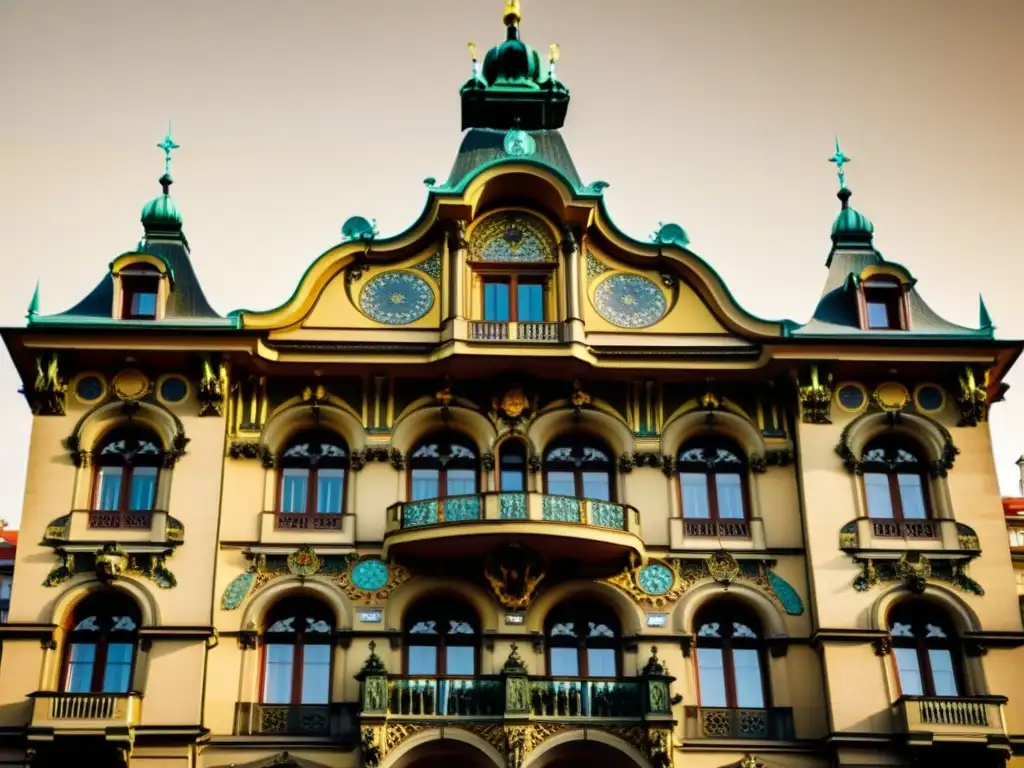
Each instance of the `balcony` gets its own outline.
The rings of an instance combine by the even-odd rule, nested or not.
[[[285,513],[273,510],[266,510],[260,514],[259,543],[266,545],[299,545],[311,542],[310,533],[317,534],[315,541],[327,544],[353,544],[355,534],[355,516],[350,514],[335,514]]]
[[[349,704],[296,705],[278,705],[242,702],[236,705],[236,734],[243,736],[263,736],[330,739],[345,745],[357,743],[356,706]]]
[[[763,709],[711,708],[688,706],[685,710],[685,738],[690,739],[747,739],[770,740],[792,740],[794,736],[792,709],[787,707],[779,707]]]
[[[908,550],[958,552],[974,556],[981,550],[976,532],[968,526],[950,519],[905,520],[879,519],[863,517],[852,521],[843,526],[840,533],[840,548],[846,551],[904,551]]]
[[[907,735],[909,743],[927,744],[938,741],[986,743],[990,737],[1006,737],[1006,729],[1003,708],[1008,699],[1001,696],[983,696],[950,698],[942,697],[904,696],[894,704],[894,715],[898,730]]]
[[[672,550],[702,550],[727,548],[731,551],[760,550],[767,548],[763,518],[757,517],[742,519],[710,519],[673,517],[669,520],[670,536],[670,546]]]
[[[545,555],[563,557],[570,551],[575,559],[587,562],[601,562],[631,553],[643,555],[639,513],[631,506],[588,499],[535,493],[491,493],[398,503],[389,507],[384,544],[384,558],[393,551],[416,557],[480,556],[504,541],[529,539],[530,546]]]
[[[518,322],[470,321],[469,326],[469,337],[470,341],[491,342],[505,342],[533,344],[558,343],[562,341],[562,322]]]
[[[30,695],[33,700],[32,720],[29,729],[29,738],[48,739],[58,736],[103,736],[109,740],[119,735],[130,742],[132,729],[140,722],[142,699],[139,693],[120,693],[116,694],[92,693],[37,692]]]

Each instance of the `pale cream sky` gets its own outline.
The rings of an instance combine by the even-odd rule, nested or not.
[[[564,135],[585,181],[610,181],[606,195],[616,223],[635,236],[646,237],[664,220],[685,226],[695,251],[716,267],[745,308],[765,317],[809,318],[823,285],[837,185],[830,157],[834,132],[853,161],[847,168],[854,205],[875,222],[877,248],[915,273],[921,294],[944,318],[975,327],[979,292],[983,293],[1002,337],[1024,338],[1019,149],[1024,113],[1024,5],[1020,0],[664,0],[523,0],[523,38],[543,52],[552,41],[562,45],[559,75],[573,93]],[[77,3],[0,0],[0,253],[6,274],[0,284],[0,324],[20,325],[37,277],[42,282],[42,312],[61,312],[93,288],[114,256],[135,246],[141,232],[139,208],[156,193],[163,160],[156,146],[170,117],[177,142],[174,191],[204,289],[218,311],[275,306],[289,296],[306,265],[338,240],[342,221],[355,214],[376,218],[383,235],[401,231],[423,210],[425,176],[446,177],[460,139],[458,89],[471,72],[465,42],[475,40],[482,50],[502,39],[502,0],[217,0],[94,0]],[[29,416],[8,357],[0,356],[0,486],[0,516],[16,523],[21,510]],[[1016,492],[1016,457],[1024,451],[1024,362],[1010,377],[1011,393],[991,414],[1003,492]]]

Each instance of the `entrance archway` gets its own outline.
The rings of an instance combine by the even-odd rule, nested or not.
[[[493,747],[477,737],[460,729],[445,729],[445,738],[441,738],[438,730],[419,734],[387,755],[380,768],[435,768],[440,765],[446,768],[504,768],[505,764],[501,756]]]
[[[598,741],[568,740],[547,749],[540,748],[528,761],[527,768],[577,768],[588,765],[599,766],[603,768],[648,768],[648,763],[644,761],[638,752],[624,744],[613,746]]]

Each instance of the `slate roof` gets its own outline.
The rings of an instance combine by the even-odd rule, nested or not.
[[[539,161],[555,168],[562,172],[577,190],[583,186],[582,182],[563,138],[558,130],[537,130],[528,132],[536,144],[536,152],[525,158],[509,156],[503,147],[507,130],[484,128],[471,128],[464,136],[445,186],[449,188],[457,188],[466,177],[485,164],[500,160],[517,161],[522,160]]]

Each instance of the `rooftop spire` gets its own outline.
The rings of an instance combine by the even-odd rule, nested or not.
[[[162,141],[155,146],[163,150],[165,154],[165,169],[160,181],[164,194],[168,194],[169,187],[173,180],[171,174],[171,154],[173,150],[180,148],[180,146],[174,142],[171,136],[171,123],[169,120],[166,134]]]
[[[34,292],[27,310],[26,318],[30,319],[39,314],[40,304],[40,283],[38,279],[37,281]]]
[[[172,198],[169,194],[169,189],[173,181],[171,174],[171,153],[180,147],[173,140],[171,136],[171,125],[169,120],[167,131],[162,141],[155,146],[163,151],[165,156],[164,174],[159,179],[162,189],[162,194],[149,202],[144,206],[142,213],[142,222],[147,233],[180,233],[182,225],[181,217]]]
[[[521,13],[519,0],[506,0],[503,18],[503,23],[510,29],[510,34],[513,29],[518,28],[521,21]]]
[[[832,232],[832,240],[836,246],[859,247],[871,247],[873,236],[873,225],[869,219],[849,206],[849,201],[852,193],[845,183],[845,176],[844,165],[852,160],[842,152],[836,136],[835,141],[835,151],[829,162],[836,164],[840,188],[837,196],[841,203],[841,210],[833,225]]]
[[[852,160],[844,154],[841,149],[838,140],[837,135],[835,138],[835,153],[828,161],[836,164],[840,187],[840,191],[846,189],[845,180],[845,173],[843,169],[844,164]]]
[[[981,330],[994,330],[995,327],[982,295],[979,293],[979,326]]]

